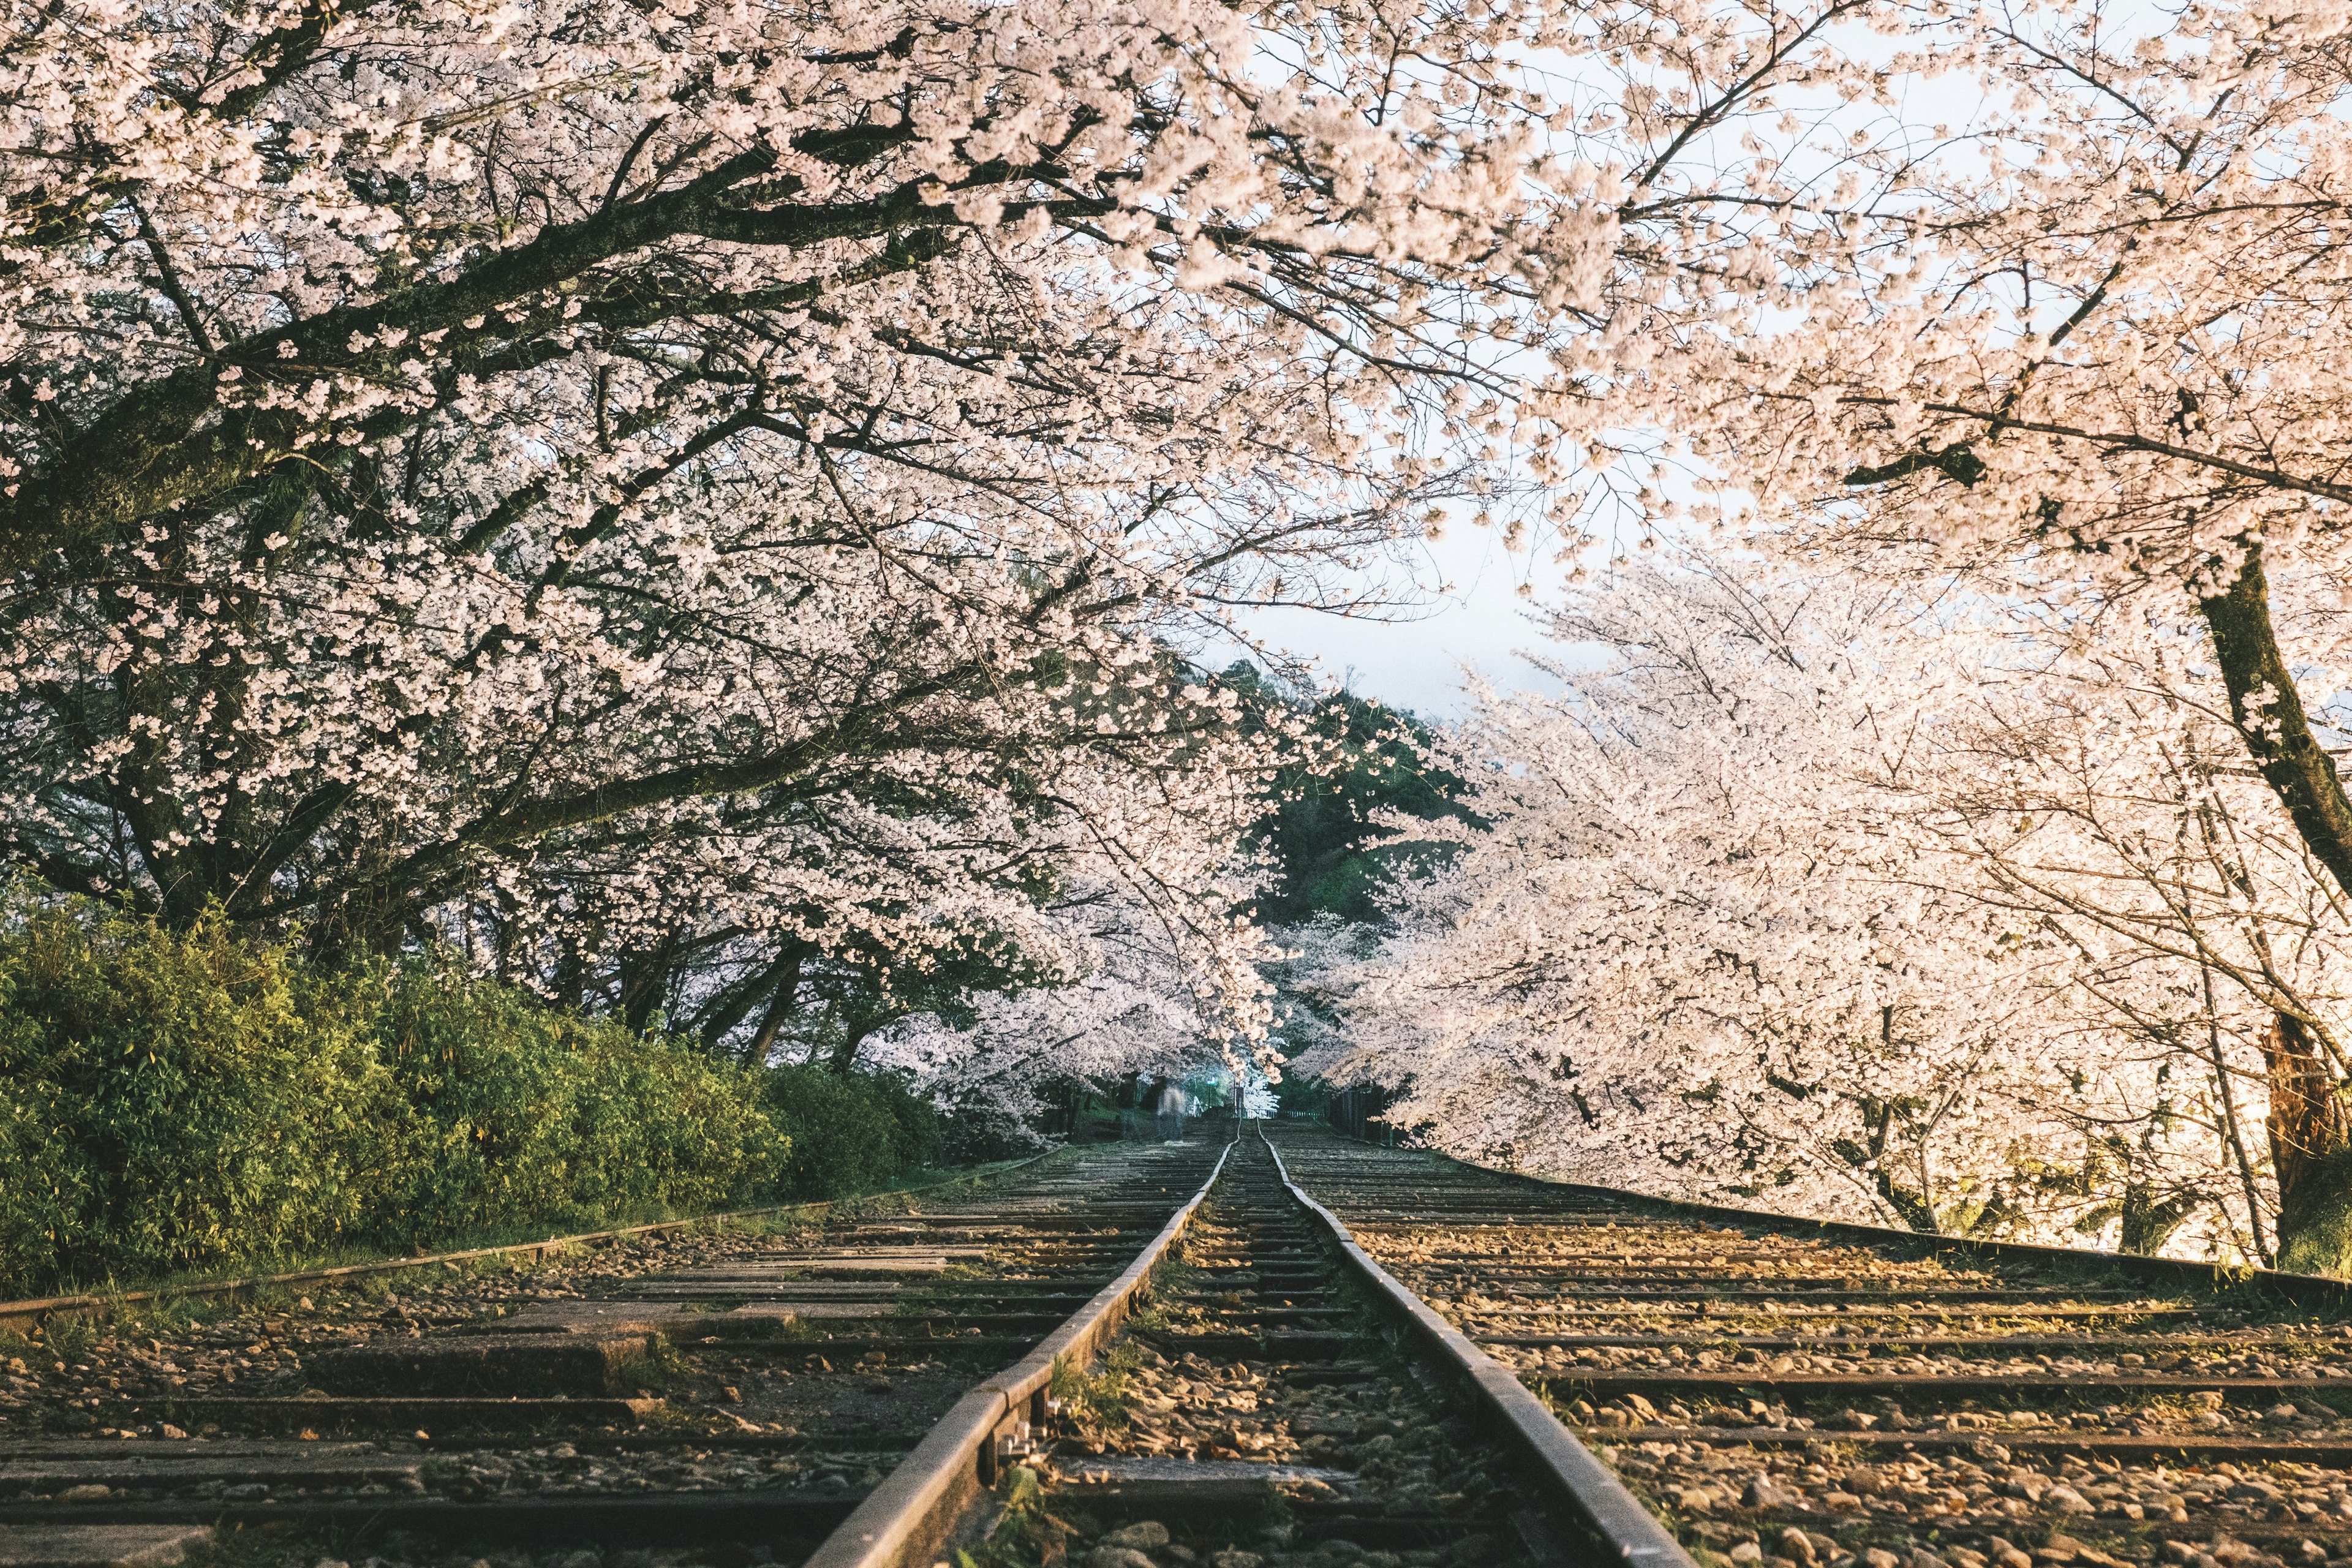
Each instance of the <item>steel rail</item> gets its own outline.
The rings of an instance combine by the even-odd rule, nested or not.
[[[1120,1275],[1021,1360],[967,1393],[800,1568],[929,1568],[968,1509],[994,1483],[1007,1438],[1017,1444],[1044,1418],[1044,1397],[1058,1366],[1066,1361],[1082,1365],[1093,1359],[1124,1321],[1133,1301],[1214,1186],[1238,1138],[1238,1129],[1200,1187]]]
[[[1060,1152],[1058,1148],[1017,1161],[966,1171],[943,1181],[835,1200],[712,1213],[688,1218],[484,1247],[115,1293],[91,1293],[0,1301],[0,1331],[21,1333],[54,1319],[108,1319],[123,1307],[191,1298],[236,1300],[261,1289],[304,1284],[331,1284],[352,1279],[525,1254],[542,1258],[549,1252],[655,1234],[666,1234],[716,1223],[787,1215],[822,1216],[841,1205],[935,1191],[970,1182],[989,1181],[1024,1168]]]
[[[1292,1180],[1279,1151],[1259,1128],[1258,1134],[1271,1153],[1286,1189],[1334,1241],[1348,1267],[1411,1326],[1431,1353],[1465,1378],[1503,1432],[1523,1451],[1564,1508],[1614,1560],[1634,1568],[1697,1568],[1677,1541],[1589,1449],[1585,1448],[1513,1372],[1490,1357],[1382,1268],[1355,1240],[1343,1222]]]

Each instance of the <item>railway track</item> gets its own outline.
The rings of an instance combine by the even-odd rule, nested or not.
[[[1098,1371],[1056,1379],[1029,1465],[1037,1485],[996,1527],[1014,1543],[1002,1562],[1036,1561],[1076,1547],[1105,1568],[1145,1568],[1171,1560],[1256,1568],[1269,1558],[1339,1563],[1372,1554],[1379,1564],[1520,1564],[1558,1562],[1571,1554],[1566,1522],[1542,1507],[1542,1482],[1521,1457],[1480,1426],[1473,1402],[1449,1384],[1449,1369],[1402,1344],[1402,1328],[1349,1271],[1338,1248],[1288,1187],[1271,1147],[1253,1131],[1238,1141],[1223,1176],[1156,1279],[1150,1304],[1109,1342]]]
[[[974,1382],[1024,1352],[1100,1289],[1194,1193],[1222,1153],[1223,1135],[1177,1146],[1076,1150],[993,1184],[872,1205],[829,1223],[782,1231],[646,1236],[552,1267],[362,1281],[358,1290],[106,1324],[61,1321],[0,1343],[0,1566],[177,1561],[188,1552],[268,1556],[268,1542],[362,1542],[390,1560],[441,1561],[451,1543],[527,1552],[534,1562],[574,1562],[585,1551],[711,1547],[796,1558],[847,1517]]]
[[[352,1313],[249,1308],[209,1331],[249,1343],[212,1378],[163,1384],[164,1340],[54,1338],[47,1378],[0,1401],[0,1568],[165,1562],[190,1548],[226,1568],[370,1560],[385,1568],[647,1568],[786,1563],[807,1568],[929,1568],[966,1551],[976,1568],[1445,1568],[1562,1563],[1706,1568],[2352,1568],[2352,1347],[2342,1287],[2038,1247],[1974,1247],[1537,1183],[1297,1126],[1244,1126],[1236,1138],[1073,1153],[997,1184],[782,1235],[650,1238],[604,1264],[417,1286]],[[92,1554],[68,1538],[94,1530],[150,1531],[150,1553]]]
[[[1303,1184],[1339,1215],[1368,1250],[1470,1340],[1517,1372],[1693,1549],[1771,1568],[2029,1568],[2152,1563],[2352,1566],[2352,1347],[2340,1288],[2277,1278],[2232,1287],[2201,1268],[2033,1247],[1969,1247],[1528,1182],[1423,1154],[1363,1146],[1311,1130],[1286,1128],[1275,1135]]]

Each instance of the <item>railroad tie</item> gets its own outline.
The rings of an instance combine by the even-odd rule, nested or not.
[[[1074,1151],[983,1184],[930,1191],[865,1217],[843,1211],[771,1236],[751,1227],[622,1236],[604,1247],[473,1273],[457,1267],[300,1284],[312,1297],[226,1302],[196,1314],[37,1334],[29,1358],[0,1353],[0,1568],[96,1568],[107,1563],[171,1563],[216,1529],[269,1526],[332,1557],[353,1529],[395,1531],[387,1563],[433,1563],[489,1547],[555,1553],[717,1545],[740,1561],[795,1561],[841,1522],[977,1378],[1021,1354],[1099,1289],[1190,1195],[1223,1152],[1222,1139],[1182,1146]]]
[[[2155,1563],[2352,1567],[2352,1357],[2341,1288],[2285,1279],[2231,1286],[2210,1269],[2053,1248],[1973,1245],[1543,1184],[1459,1164],[1427,1152],[1370,1148],[1309,1129],[1284,1127],[1276,1139],[1306,1188],[1338,1214],[1372,1254],[1459,1331],[1510,1368],[1691,1547],[1771,1568],[2024,1568]]]

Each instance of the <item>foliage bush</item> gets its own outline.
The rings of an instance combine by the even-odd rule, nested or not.
[[[576,1215],[714,1208],[771,1191],[789,1149],[760,1103],[758,1074],[713,1058],[684,1038],[659,1034],[639,1037],[619,1023],[556,1010],[513,988],[463,979],[413,959],[394,975],[376,1016],[378,1049],[423,1124],[416,1134],[423,1163],[401,1184],[405,1208],[441,1228]]]
[[[782,1066],[771,1070],[765,1089],[765,1107],[790,1143],[783,1190],[794,1198],[825,1198],[883,1185],[904,1171],[929,1163],[940,1152],[941,1130],[937,1111],[898,1074],[872,1073],[845,1078],[813,1066]]]
[[[937,1118],[901,1079],[873,1074],[845,1080],[812,1068],[748,1069],[703,1052],[689,1037],[635,1035],[620,1023],[559,1010],[430,956],[321,971],[289,947],[244,939],[215,915],[184,931],[22,884],[0,889],[0,1297],[116,1279],[254,1267],[338,1251],[410,1247],[478,1231],[709,1209],[778,1197],[828,1196],[883,1184],[936,1152]]]
[[[0,928],[0,1278],[31,1288],[133,1268],[203,1268],[288,1252],[366,1233],[380,1219],[385,1195],[415,1165],[403,1093],[370,1038],[363,984],[317,984],[280,951],[238,943],[216,920],[179,936],[87,906],[43,907],[15,897]]]

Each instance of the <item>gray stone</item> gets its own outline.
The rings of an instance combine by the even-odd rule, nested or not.
[[[1100,1543],[1091,1551],[1085,1561],[1087,1568],[1159,1568],[1149,1555],[1134,1549]]]
[[[1148,1551],[1167,1545],[1170,1540],[1170,1532],[1164,1524],[1156,1521],[1141,1521],[1107,1533],[1101,1539],[1101,1543],[1111,1546]]]
[[[211,1541],[214,1532],[209,1526],[173,1525],[18,1525],[0,1532],[0,1568],[163,1568],[183,1562],[189,1548]]]

